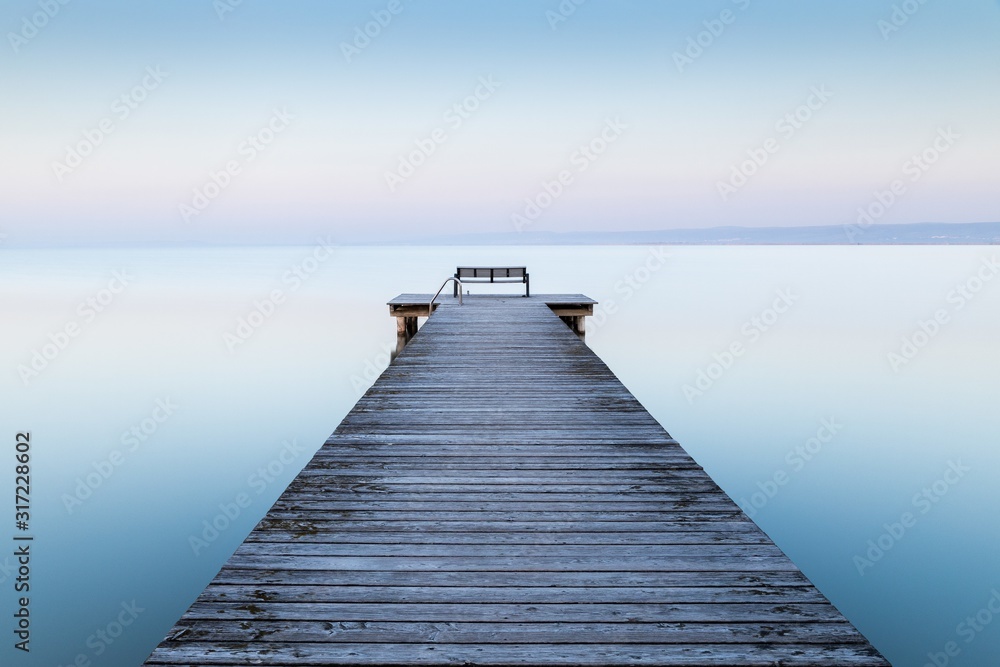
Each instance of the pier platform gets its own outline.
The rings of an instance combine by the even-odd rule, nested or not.
[[[449,294],[420,329],[408,335],[396,359],[363,396],[151,656],[146,665],[486,665],[881,666],[889,664],[656,421],[580,337],[578,322],[596,302],[580,295],[466,296],[462,306]],[[389,303],[391,316],[416,317],[429,313],[429,295],[402,295]]]

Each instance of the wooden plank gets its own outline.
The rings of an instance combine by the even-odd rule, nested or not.
[[[561,470],[541,470],[519,469],[495,470],[461,470],[459,474],[447,475],[443,471],[433,468],[400,470],[384,469],[366,471],[353,468],[349,469],[312,466],[307,470],[303,470],[300,476],[336,480],[363,479],[370,483],[415,484],[448,484],[465,485],[475,483],[506,484],[563,484],[570,482],[580,485],[608,483],[623,484],[646,483],[679,484],[701,483],[714,492],[719,489],[701,469],[680,469]]]
[[[682,521],[670,524],[659,522],[522,522],[504,522],[504,532],[531,532],[545,534],[563,532],[588,532],[610,534],[618,534],[621,541],[627,541],[631,532],[703,531],[724,530],[732,525],[734,530],[744,530],[751,533],[759,532],[749,521],[739,522],[726,522],[723,514],[717,522],[713,516],[701,515],[687,523]],[[383,532],[388,531],[434,533],[498,531],[497,522],[458,521],[403,521],[371,521],[361,522],[339,522],[342,530]],[[303,532],[313,532],[321,529],[322,525],[310,521],[275,523],[279,519],[265,519],[264,526]]]
[[[539,510],[550,511],[582,511],[619,510],[653,511],[657,510],[684,511],[691,509],[691,504],[699,503],[699,510],[710,503],[725,503],[724,497],[712,492],[684,492],[650,495],[598,494],[579,495],[526,491],[497,494],[476,493],[394,494],[390,496],[360,497],[351,491],[332,494],[312,491],[307,487],[282,497],[275,505],[275,510],[296,509],[311,509],[332,511],[355,509],[432,509],[446,507],[459,511]],[[729,513],[735,514],[732,505],[727,504]]]
[[[586,623],[564,622],[555,623],[427,622],[374,621],[353,622],[256,620],[252,625],[239,621],[187,621],[179,622],[170,635],[180,635],[185,641],[244,642],[413,643],[456,644],[535,644],[563,643],[567,635],[584,644],[606,644],[613,640],[617,644],[655,643],[660,644],[751,644],[765,639],[775,644],[823,644],[831,639],[844,644],[864,644],[863,640],[847,622],[777,623],[762,625],[755,623],[659,623],[609,622]]]
[[[699,510],[709,503],[718,503],[732,513],[732,504],[714,494],[659,494],[653,498],[638,502],[614,497],[610,500],[602,500],[600,496],[587,496],[588,500],[574,502],[567,500],[541,501],[536,498],[545,494],[506,494],[502,500],[483,493],[471,500],[462,494],[435,494],[429,500],[425,495],[417,494],[408,499],[401,500],[373,499],[359,499],[352,497],[328,497],[322,494],[300,494],[283,498],[272,507],[276,511],[298,510],[332,512],[358,510],[406,511],[497,512],[537,512],[568,513],[604,511],[629,512],[670,512],[686,509],[691,503],[701,503]],[[529,495],[537,500],[522,500],[521,495]]]
[[[212,583],[198,599],[202,603],[273,602],[294,603],[307,600],[311,603],[350,603],[363,600],[367,603],[492,603],[519,604],[536,603],[652,603],[667,604],[690,603],[741,603],[752,597],[761,602],[776,600],[786,603],[823,604],[827,601],[814,587],[781,587],[769,586],[747,587],[561,587],[542,586],[530,587],[512,585],[488,587],[478,586],[452,587],[402,586],[345,586],[337,584],[277,585],[266,586],[245,584],[237,585]]]
[[[509,622],[598,622],[612,620],[635,622],[683,622],[688,623],[729,622],[744,623],[841,621],[842,617],[832,605],[788,602],[694,603],[657,604],[649,603],[538,603],[534,604],[474,603],[375,603],[361,602],[339,603],[307,602],[288,603],[259,600],[252,602],[225,603],[196,601],[185,615],[188,620],[228,620],[232,621],[275,620],[290,620],[389,621],[449,622],[458,620],[502,623]]]
[[[720,665],[734,667],[773,667],[777,664],[790,667],[841,667],[887,665],[872,649],[855,645],[819,646],[812,644],[672,644],[666,647],[662,644],[551,644],[546,646],[507,644],[394,644],[348,643],[332,645],[325,643],[268,643],[263,645],[239,643],[229,645],[217,642],[179,642],[177,646],[165,646],[148,664],[166,667],[185,665],[426,665],[430,664],[523,665],[549,664],[554,665]],[[238,656],[238,661],[232,662],[232,655]]]
[[[247,538],[247,542],[269,542],[290,543],[294,542],[372,544],[448,544],[452,545],[475,544],[513,544],[620,545],[623,537],[617,533],[580,533],[563,532],[555,533],[482,531],[478,532],[352,531],[335,520],[321,525],[312,524],[309,530],[280,530],[258,526]],[[759,532],[707,531],[630,532],[627,537],[630,545],[668,545],[741,544],[769,544],[770,540]]]
[[[243,584],[381,586],[467,587],[471,585],[486,586],[562,586],[569,587],[608,586],[621,587],[654,586],[672,587],[712,585],[738,587],[813,587],[800,571],[758,572],[714,571],[708,581],[702,571],[661,571],[654,572],[592,571],[570,570],[558,572],[436,571],[388,571],[310,570],[274,568],[245,569],[227,565],[220,572],[212,583]]]
[[[294,541],[286,543],[261,542],[245,543],[234,553],[251,557],[284,556],[294,555],[331,557],[354,556],[378,558],[435,559],[456,559],[464,561],[472,559],[491,558],[498,564],[518,560],[564,559],[578,565],[588,562],[619,564],[623,562],[634,563],[680,559],[691,556],[693,551],[690,544],[647,545],[631,544],[594,545],[562,544],[529,545],[519,544],[467,544],[445,543],[391,545],[387,544],[323,543]],[[701,544],[697,550],[699,559],[718,559],[783,558],[783,553],[772,543],[759,542],[750,544]]]
[[[693,548],[689,555],[678,557],[633,557],[625,561],[596,558],[535,557],[529,560],[513,557],[473,556],[440,557],[370,556],[338,556],[303,554],[285,555],[259,555],[238,551],[228,561],[229,566],[243,568],[278,568],[313,570],[363,570],[374,571],[395,570],[418,571],[487,571],[506,570],[514,572],[603,571],[619,571],[623,569],[635,572],[677,571],[702,572],[705,579],[711,579],[711,573],[722,571],[754,572],[797,571],[795,565],[785,557],[748,556],[738,557],[702,557]]]
[[[270,518],[298,521],[312,521],[335,520],[340,522],[433,521],[451,522],[458,521],[473,521],[496,524],[494,529],[499,529],[505,524],[512,521],[557,523],[572,522],[644,522],[669,521],[672,517],[670,511],[616,511],[612,509],[601,511],[570,511],[548,512],[540,509],[532,510],[492,511],[455,511],[423,509],[415,511],[387,510],[352,510],[274,509],[269,513]],[[697,510],[699,519],[704,520],[712,518],[704,515],[731,513],[732,509],[720,499],[717,504],[706,506],[694,503],[684,503],[684,511]]]

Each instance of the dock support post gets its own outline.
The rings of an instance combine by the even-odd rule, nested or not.
[[[396,316],[396,348],[393,355],[393,359],[400,353],[417,331],[418,319],[414,316]]]
[[[390,357],[394,360],[403,349],[418,332],[418,317],[429,317],[430,307],[427,303],[414,303],[412,304],[389,304],[389,314],[396,318],[396,346]]]
[[[585,340],[585,331],[586,315],[560,315],[560,318],[580,339]]]
[[[396,317],[396,347],[393,355],[393,359],[400,354],[408,341],[406,334],[406,317]]]

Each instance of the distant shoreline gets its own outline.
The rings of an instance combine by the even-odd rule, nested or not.
[[[578,232],[532,231],[491,232],[410,236],[385,233],[369,238],[342,236],[334,229],[323,230],[322,234],[329,245],[347,247],[427,247],[458,246],[481,247],[519,246],[883,246],[1000,245],[1000,222],[973,223],[920,223],[859,225],[837,225],[782,227],[717,227],[700,229],[686,228],[640,231]],[[205,240],[166,239],[143,242],[132,240],[76,244],[70,239],[57,244],[21,243],[9,237],[0,244],[0,252],[6,249],[141,248],[201,248],[298,246],[314,244],[317,234],[293,238],[232,241],[224,238]]]
[[[839,225],[780,227],[718,227],[702,229],[671,229],[647,231],[605,232],[558,232],[532,231],[495,234],[466,234],[409,240],[403,244],[422,245],[702,245],[725,246],[748,245],[878,245],[1000,245],[1000,222],[978,223],[926,223],[858,225]],[[361,245],[382,245],[374,241]]]

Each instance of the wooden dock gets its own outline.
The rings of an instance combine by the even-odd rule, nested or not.
[[[579,295],[522,297],[470,296],[461,307],[450,295],[414,337],[411,332],[401,353],[358,403],[152,655],[147,665],[647,664],[652,665],[889,665],[878,653],[684,451],[567,325],[595,302]],[[431,295],[404,295],[390,302],[391,315],[413,317]]]

